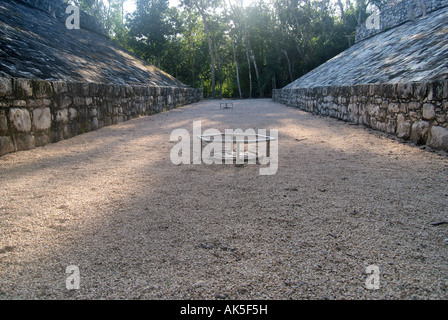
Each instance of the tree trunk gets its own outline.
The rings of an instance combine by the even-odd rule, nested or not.
[[[264,97],[263,89],[262,91],[261,89],[261,84],[260,80],[259,73],[256,61],[255,56],[252,49],[250,42],[249,37],[247,37],[248,46],[249,46],[250,55],[252,59],[254,66],[255,71],[258,85],[259,89],[260,97]]]
[[[194,42],[193,40],[192,49],[192,87],[195,87],[195,51]]]
[[[235,49],[234,40],[231,38],[233,53],[234,57],[234,61],[236,69],[237,82],[239,93],[240,99],[242,99],[242,93],[240,84],[239,71],[238,65],[236,57],[236,53]]]
[[[216,44],[216,40],[214,38],[213,41],[214,46],[215,50],[216,62],[218,68],[219,74],[219,83],[220,99],[222,99],[223,95],[223,81],[221,65],[219,56],[218,51]]]
[[[292,69],[290,60],[286,50],[280,50],[284,53],[287,60],[288,65],[288,69],[291,82],[293,82],[294,81],[292,73]]]
[[[211,61],[211,82],[212,98],[214,99],[216,98],[215,83],[215,62],[212,47],[211,40],[205,15],[203,15],[204,27],[205,29],[208,42],[209,50]]]
[[[248,66],[249,72],[249,97],[251,100],[252,96],[252,83],[251,66],[250,58],[249,55],[247,47],[245,50],[246,52]]]

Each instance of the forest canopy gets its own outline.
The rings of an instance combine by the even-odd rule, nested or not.
[[[179,0],[170,2],[169,0],[71,0],[70,2],[98,19],[112,41],[192,87],[203,88],[205,97],[218,98],[246,98],[269,97],[274,89],[281,88],[353,45],[356,27],[365,22],[375,4],[380,10],[386,1],[382,0],[192,0]],[[135,9],[132,13],[125,10],[126,1],[134,1]]]

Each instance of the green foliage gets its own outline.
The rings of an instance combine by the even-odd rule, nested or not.
[[[369,4],[375,4],[381,9],[387,1],[383,0],[255,0],[248,6],[243,6],[242,0],[181,0],[179,6],[170,8],[168,0],[136,0],[136,11],[126,16],[123,7],[124,0],[72,0],[75,4],[100,20],[113,41],[193,87],[203,87],[205,97],[239,97],[240,88],[243,97],[269,97],[273,89],[283,87],[344,50],[354,43],[355,29],[370,15],[366,11]]]

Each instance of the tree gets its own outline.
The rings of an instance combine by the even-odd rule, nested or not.
[[[211,66],[211,84],[212,98],[216,98],[216,92],[215,88],[216,84],[215,75],[215,58],[213,53],[213,49],[212,42],[209,29],[208,12],[207,11],[214,8],[218,6],[220,1],[218,0],[211,1],[199,0],[183,0],[183,5],[196,10],[201,16],[203,21],[203,25],[207,38],[209,52],[210,56]]]
[[[137,0],[137,10],[124,19],[123,0],[71,0],[90,14],[95,15],[107,31],[112,40],[144,59],[194,87],[203,87],[205,97],[260,97],[269,96],[273,89],[284,86],[336,55],[351,45],[356,29],[369,15],[366,11],[368,5],[373,3],[384,7],[385,0],[341,0],[332,3],[328,0],[258,0],[250,5],[243,5],[243,0],[182,0],[179,7],[169,7],[169,0]]]
[[[168,35],[172,33],[172,27],[167,18],[169,6],[169,0],[137,0],[136,4],[137,10],[130,16],[130,20],[128,24],[129,29],[130,45],[134,47],[134,52],[136,53],[145,59],[160,67],[161,63],[161,58],[168,40]]]

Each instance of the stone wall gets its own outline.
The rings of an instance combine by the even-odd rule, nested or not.
[[[315,114],[327,116],[362,125],[384,132],[395,135],[406,140],[411,140],[418,144],[426,144],[436,149],[448,151],[448,80],[439,80],[441,81],[386,84],[367,84],[363,85],[281,89],[273,91],[273,100]]]
[[[15,78],[0,78],[0,156],[11,152],[29,149],[65,139],[110,125],[125,121],[140,116],[149,115],[179,106],[196,102],[203,98],[202,91],[198,89],[179,87],[112,85],[95,83],[34,80]]]
[[[448,0],[397,0],[393,1],[391,0],[381,10],[379,16],[379,29],[371,28],[367,28],[366,24],[363,24],[357,28],[355,40],[357,42],[361,41],[374,35],[410,21],[413,21],[427,14],[444,7],[448,6]]]

